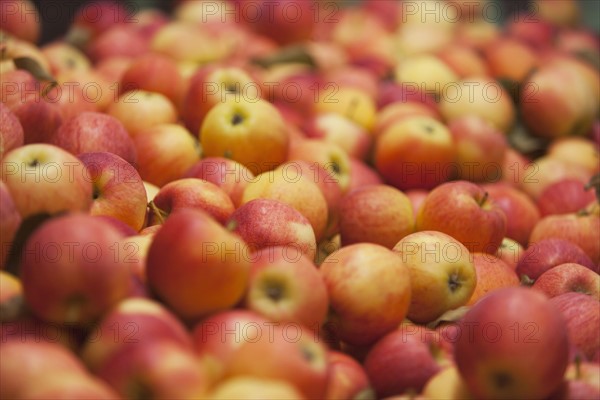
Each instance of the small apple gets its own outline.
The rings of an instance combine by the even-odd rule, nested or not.
[[[416,226],[416,231],[434,230],[443,232],[453,237],[462,243],[471,251],[488,253],[492,254],[496,252],[506,233],[506,216],[504,212],[495,202],[484,189],[477,185],[467,181],[453,181],[441,185],[430,191],[423,203],[417,215]]]
[[[536,290],[519,287],[497,289],[483,298],[467,312],[460,322],[462,333],[455,344],[454,353],[457,367],[469,390],[477,398],[547,398],[560,384],[568,364],[569,341],[565,320],[544,294]]]
[[[585,189],[585,185],[578,179],[572,179],[566,178],[548,185],[542,192],[537,201],[537,206],[542,216],[546,216],[554,214],[565,214],[578,212],[596,199],[593,191]]]
[[[397,243],[393,249],[400,257],[403,264],[408,268],[410,273],[411,301],[407,316],[412,321],[418,323],[430,322],[442,315],[446,311],[454,309],[466,304],[474,292],[476,284],[476,272],[469,250],[456,239],[444,233],[435,231],[421,231],[406,236]]]
[[[22,146],[24,143],[24,137],[23,128],[17,117],[4,103],[0,103],[0,159],[3,158],[6,153],[15,148]]]
[[[319,268],[327,287],[331,311],[329,321],[333,327],[335,336],[347,343],[358,345],[371,344],[396,327],[406,317],[411,299],[411,285],[409,272],[400,256],[382,246],[369,243],[360,243],[342,247],[325,258]],[[357,298],[355,294],[359,292],[364,294]]]
[[[576,263],[564,263],[554,267],[540,275],[533,285],[533,288],[543,291],[547,296],[551,298],[567,292],[575,292],[587,294],[600,301],[600,275],[586,267]]]
[[[22,218],[26,218],[34,214],[45,213],[53,214],[63,211],[88,211],[92,203],[92,184],[86,176],[87,172],[85,165],[72,154],[56,146],[48,144],[30,144],[14,149],[2,158],[0,175],[7,187]]]

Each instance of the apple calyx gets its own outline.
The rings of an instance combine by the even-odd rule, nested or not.
[[[15,321],[20,317],[26,315],[26,306],[24,298],[22,295],[18,295],[11,298],[0,305],[0,323]]]
[[[582,363],[582,358],[580,354],[576,354],[574,358],[575,374],[575,380],[580,380],[582,377],[581,365]]]
[[[138,379],[130,383],[126,388],[127,398],[135,400],[151,399],[155,397],[154,396],[152,391],[150,387],[145,383]]]
[[[513,377],[508,372],[504,371],[497,371],[491,374],[492,385],[501,391],[513,385],[514,383]]]
[[[359,392],[353,397],[352,396],[352,400],[372,400],[376,399],[376,395],[374,391],[371,387],[368,387],[363,389]]]
[[[532,286],[535,282],[535,280],[530,278],[530,277],[525,274],[522,274],[520,278],[520,282],[522,286]]]
[[[161,209],[151,200],[148,204],[148,206],[150,209],[151,214],[156,218],[158,222],[162,225],[165,221],[169,214],[165,211]]]
[[[82,313],[86,300],[81,294],[72,294],[66,301],[67,306],[65,322],[68,323],[75,324],[79,322],[82,315]]]
[[[448,276],[448,285],[450,289],[451,292],[454,292],[459,289],[462,285],[461,286],[461,281],[458,272],[454,272]]]

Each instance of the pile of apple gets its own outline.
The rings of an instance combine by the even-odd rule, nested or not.
[[[579,2],[538,0],[518,12],[487,1],[364,1],[350,8],[336,1],[285,0],[267,1],[180,0],[171,16],[154,9],[135,10],[124,2],[92,1],[73,14],[67,36],[40,47],[40,13],[29,0],[0,0],[0,228],[0,399],[372,399],[485,399],[489,398],[600,399],[600,162],[600,39],[581,25]],[[64,11],[54,2],[46,2],[46,15]],[[507,12],[502,27],[491,19]]]

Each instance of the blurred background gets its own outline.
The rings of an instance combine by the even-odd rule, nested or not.
[[[90,0],[33,0],[40,11],[43,22],[42,27],[41,44],[49,42],[64,35],[67,31],[72,21],[72,17],[75,11],[84,4],[91,2]],[[581,0],[579,1],[582,12],[582,18],[585,25],[597,32],[600,32],[600,0]],[[122,0],[121,3],[127,5],[133,10],[139,10],[145,8],[158,8],[168,13],[172,11],[181,0]],[[500,17],[508,17],[511,11],[522,9],[527,9],[530,2],[526,0],[492,0],[500,6],[505,12],[500,13]],[[338,0],[340,6],[349,6],[365,0]],[[396,0],[368,0],[371,1],[398,1]],[[502,20],[497,20],[496,23],[502,23]],[[58,8],[63,12],[57,13]]]

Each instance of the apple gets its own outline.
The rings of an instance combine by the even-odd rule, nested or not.
[[[510,94],[494,79],[487,77],[472,76],[466,77],[454,83],[447,85],[443,91],[439,105],[440,111],[445,120],[449,122],[460,117],[473,114],[489,122],[502,132],[507,133],[511,128],[515,119],[515,108]]]
[[[138,155],[137,167],[141,177],[146,181],[160,187],[175,180],[186,177],[186,172],[200,160],[200,150],[198,141],[186,128],[177,124],[166,123],[154,125],[138,132],[133,138],[133,143]],[[200,176],[193,176],[197,178],[203,178]]]
[[[4,181],[0,181],[0,223],[1,221],[0,236],[0,270],[4,269],[11,251],[13,240],[18,230],[21,225],[22,219],[17,207],[7,186]]]
[[[147,90],[134,89],[121,94],[115,101],[110,104],[106,110],[107,114],[119,120],[123,125],[129,134],[133,137],[158,125],[165,124],[173,124],[177,122],[177,111],[174,104],[165,96],[159,93],[146,91]]]
[[[478,51],[482,51],[485,47],[501,36],[501,28],[489,18],[475,18],[467,23],[462,23],[457,26],[455,37],[456,37],[455,42],[472,48]]]
[[[73,86],[77,89],[81,88],[85,102],[89,105],[94,105],[97,110],[105,111],[108,106],[114,102],[117,98],[118,81],[111,81],[109,76],[105,76],[94,69],[85,70],[77,69],[64,70],[57,75],[56,79],[59,84],[63,85],[69,89]],[[70,91],[64,90],[61,99],[69,99]],[[75,89],[73,95],[79,97],[78,91]]]
[[[376,138],[373,158],[376,169],[387,183],[401,190],[414,189],[430,189],[450,179],[455,170],[456,149],[450,132],[445,125],[430,117],[415,116],[405,118],[393,124]]]
[[[246,309],[233,309],[214,313],[196,324],[193,328],[192,339],[196,355],[207,369],[212,381],[221,381],[225,372],[225,368],[230,362],[233,356],[242,345],[248,341],[256,341],[261,336],[268,333],[276,323],[270,321],[261,315]]]
[[[559,238],[571,241],[579,246],[589,257],[593,263],[600,264],[600,215],[587,212],[554,215],[550,215],[543,218],[537,223],[532,232],[530,238],[530,242],[534,243],[549,238]]]
[[[114,56],[102,60],[94,65],[95,72],[106,80],[111,83],[111,87],[115,84],[116,89],[120,89],[120,84],[122,77],[134,60],[133,58],[122,56]],[[118,93],[115,89],[113,92],[113,100]]]
[[[564,382],[554,394],[550,398],[550,400],[569,399],[569,400],[593,398],[597,398],[600,394],[600,367],[597,363],[591,362],[581,362],[577,360],[568,366]]]
[[[387,333],[391,331],[406,317],[412,297],[410,275],[401,258],[390,250],[382,246],[369,243],[359,243],[342,247],[325,258],[320,267],[320,271],[327,287],[330,303],[330,310],[329,322],[334,330],[334,336],[347,343],[357,345],[371,344]],[[358,298],[355,293],[363,293]]]
[[[494,41],[484,48],[483,56],[491,73],[491,76],[502,81],[506,81],[510,90],[516,89],[518,84],[521,84],[533,70],[539,67],[539,61],[534,51],[526,44],[512,38],[501,37]]]
[[[189,85],[184,97],[180,112],[182,120],[183,120],[187,129],[195,135],[199,133],[202,123],[208,111],[218,104],[224,102],[229,98],[239,99],[243,96],[251,97],[254,101],[255,89],[259,88],[258,84],[251,78],[245,70],[235,67],[218,67],[210,65],[202,67],[189,78]]]
[[[6,153],[15,148],[22,146],[24,143],[24,135],[23,128],[17,117],[4,103],[0,103],[0,159],[2,159]]]
[[[317,243],[323,239],[328,219],[328,209],[326,200],[320,188],[310,177],[302,173],[296,162],[289,162],[281,165],[272,171],[260,173],[253,181],[248,183],[242,198],[242,205],[258,198],[266,198],[280,201],[293,207],[309,220],[314,232]]]
[[[523,257],[525,249],[520,243],[512,239],[505,237],[497,251],[494,255],[498,258],[505,262],[511,269],[516,270],[518,264]]]
[[[208,214],[221,224],[225,224],[235,209],[233,204],[229,197],[222,189],[210,182],[195,178],[186,178],[173,181],[163,186],[155,196],[150,205],[149,221],[149,225],[162,224],[169,215],[179,209],[188,208],[200,209]]]
[[[162,227],[155,235],[147,255],[147,276],[149,287],[177,314],[186,319],[198,318],[217,311],[231,308],[240,301],[247,286],[250,267],[250,262],[246,252],[248,246],[236,235],[229,232],[205,212],[194,209],[182,209],[171,214]],[[196,250],[189,251],[190,247]]]
[[[473,253],[472,258],[477,277],[475,289],[466,305],[471,305],[475,304],[482,298],[489,293],[500,288],[516,286],[519,286],[520,281],[518,276],[514,269],[513,269],[502,260],[490,254],[482,253]]]
[[[485,181],[492,182],[498,181],[502,175],[502,164],[508,144],[504,134],[487,121],[480,117],[473,115],[466,116],[457,118],[448,124],[448,128],[452,134],[457,151],[458,175],[459,179],[467,180],[477,182]]]
[[[339,86],[336,84],[328,83],[314,89],[314,112],[318,113],[336,113],[346,117],[366,130],[371,131],[374,127],[377,112],[374,100],[365,90],[349,86]]]
[[[114,153],[106,152],[90,152],[81,154],[79,158],[84,164],[88,172],[87,176],[92,183],[93,187],[92,195],[93,199],[90,215],[98,215],[111,216],[125,223],[136,232],[142,229],[145,222],[147,201],[146,192],[141,177],[133,166],[125,160]]]
[[[462,333],[455,344],[454,353],[457,367],[469,390],[475,398],[545,398],[558,388],[568,365],[569,341],[565,320],[544,294],[532,289],[517,287],[497,289],[484,297],[466,313],[460,322]]]
[[[53,41],[40,48],[49,63],[49,72],[54,75],[57,75],[66,70],[89,70],[92,66],[90,61],[85,54],[76,47],[64,41]]]
[[[574,213],[585,208],[589,204],[593,202],[596,198],[593,191],[585,189],[585,185],[579,180],[566,178],[548,185],[542,192],[537,201],[537,206],[542,216],[546,216],[554,214],[563,214]]]
[[[225,225],[234,233],[240,236],[248,245],[252,252],[272,246],[288,246],[303,254],[310,260],[314,260],[317,246],[314,232],[309,220],[293,207],[283,202],[266,198],[258,198],[245,203],[233,212]]]
[[[577,24],[580,20],[582,11],[578,2],[572,0],[554,1],[548,3],[544,1],[536,0],[533,5],[533,6],[542,21],[546,21],[558,27],[568,27]]]
[[[31,144],[16,148],[4,156],[1,167],[0,175],[7,187],[20,214],[23,219],[35,214],[43,213],[54,214],[63,211],[89,211],[92,201],[92,184],[86,177],[87,171],[84,164],[73,155],[58,147],[48,144]]]
[[[372,184],[383,184],[383,180],[375,170],[364,162],[360,160],[354,158],[350,158],[350,181],[348,187],[347,192],[349,192],[356,188]]]
[[[324,281],[318,270],[311,260],[293,248],[281,246],[270,246],[262,249],[253,254],[249,280],[244,302],[246,308],[256,312],[275,322],[297,323],[317,331],[324,322],[327,314],[329,305],[327,291]]]
[[[437,57],[452,69],[458,76],[460,78],[471,76],[489,76],[489,68],[482,55],[469,46],[457,44],[451,44],[444,47],[437,52]]]
[[[502,165],[502,177],[500,182],[519,188],[519,186],[524,181],[531,181],[537,172],[538,172],[537,167],[532,161],[518,151],[509,146],[506,150],[504,159]]]
[[[453,83],[459,80],[458,76],[447,64],[434,54],[417,54],[410,55],[397,64],[394,74],[396,82],[400,84],[406,84],[417,85],[419,88],[427,93],[431,93],[435,96],[440,96],[449,84]]]
[[[171,340],[184,348],[191,349],[192,343],[190,334],[179,320],[161,304],[153,300],[140,298],[129,298],[120,302],[105,314],[86,339],[80,354],[82,359],[90,370],[97,371],[102,368],[110,357],[124,347],[130,346],[141,347],[147,347],[159,340]]]
[[[283,380],[261,378],[246,376],[236,376],[219,382],[208,394],[208,398],[212,400],[226,400],[230,399],[247,400],[259,399],[266,400],[291,400],[303,398],[299,391],[292,385]]]
[[[136,161],[136,150],[132,141],[127,131],[122,123],[115,117],[98,112],[84,112],[64,122],[59,128],[50,141],[50,143],[60,147],[75,155],[90,152],[110,152],[122,158],[129,163],[135,165]]]
[[[268,334],[263,333],[258,338],[245,342],[233,353],[230,361],[226,366],[225,377],[249,376],[258,378],[283,380],[293,386],[306,398],[324,398],[329,375],[329,368],[326,347],[315,339],[307,328],[298,324],[279,324],[269,325]],[[280,357],[283,353],[286,357]]]
[[[422,205],[417,215],[416,226],[416,231],[430,230],[441,231],[453,237],[462,243],[471,251],[478,252],[495,253],[499,247],[506,233],[506,216],[504,212],[495,202],[484,189],[477,185],[467,181],[454,181],[442,184],[431,190]]]
[[[506,231],[505,236],[516,241],[523,246],[527,246],[531,232],[541,217],[539,209],[531,198],[520,190],[502,182],[499,182],[482,185],[482,187],[489,195],[494,202],[506,215]]]
[[[35,315],[45,320],[57,323],[85,324],[95,320],[127,295],[130,282],[130,273],[128,267],[115,253],[115,244],[121,240],[121,234],[106,221],[84,214],[72,213],[53,218],[35,230],[26,242],[20,267],[21,276],[27,305]]]
[[[414,232],[414,215],[412,205],[409,198],[404,193],[397,189],[386,185],[368,185],[356,189],[345,195],[340,204],[340,230],[342,245],[366,242],[378,244],[390,249],[394,247],[398,241],[407,235]]]
[[[130,63],[120,79],[120,87],[122,93],[128,91],[137,89],[161,94],[165,96],[177,107],[181,104],[186,88],[186,83],[177,66],[175,60],[163,55],[149,52],[137,58]]]
[[[36,384],[25,387],[19,394],[19,398],[28,399],[71,398],[75,398],[83,400],[111,400],[117,398],[118,394],[114,391],[102,380],[92,375],[85,373],[69,371],[52,370],[50,373],[43,374],[36,378]]]
[[[474,292],[476,284],[476,271],[469,250],[456,239],[444,233],[435,231],[421,231],[406,236],[394,246],[393,251],[399,254],[403,264],[408,268],[410,273],[411,301],[407,316],[409,320],[418,323],[430,322],[442,315],[446,311],[465,305]]]
[[[599,172],[600,168],[598,162],[600,155],[599,146],[591,140],[583,137],[567,137],[565,138],[560,138],[553,141],[548,146],[547,154],[551,157],[570,163],[577,164],[587,169],[593,174]]]
[[[134,58],[139,57],[147,53],[150,47],[149,38],[145,37],[142,33],[134,29],[133,26],[125,24],[115,24],[99,34],[86,44],[85,50],[90,59],[95,63],[107,58],[117,56],[124,56]]]
[[[96,374],[106,382],[123,398],[202,398],[208,390],[209,382],[207,374],[197,359],[188,349],[173,341],[156,339],[151,344],[143,346],[124,346],[108,357],[103,366]]]
[[[387,398],[412,392],[420,393],[428,381],[440,371],[446,362],[443,357],[438,346],[433,340],[433,335],[424,336],[417,335],[418,329],[408,329],[401,326],[386,335],[377,341],[368,352],[363,364],[373,388],[379,398]]]
[[[390,103],[382,107],[378,113],[377,121],[373,130],[374,135],[378,136],[393,124],[403,119],[416,116],[430,117],[439,121],[440,119],[439,113],[427,104],[416,100],[405,101],[402,99]]]
[[[598,327],[600,324],[600,302],[595,298],[586,294],[574,292],[564,293],[552,298],[550,302],[560,313],[565,318],[570,342],[574,346],[576,355],[578,352],[586,359],[591,359],[596,356],[600,348],[600,335],[598,335]]]
[[[514,17],[507,21],[506,27],[506,31],[508,35],[532,47],[533,49],[540,50],[550,47],[554,40],[557,31],[556,27],[546,21],[539,19],[533,22],[526,10],[520,13],[516,13]]]
[[[0,6],[2,10],[3,16],[0,20],[0,29],[30,43],[37,43],[40,36],[41,26],[41,22],[40,13],[35,4],[29,0],[3,0]]]
[[[76,44],[84,46],[87,42],[115,25],[121,25],[127,22],[132,22],[132,14],[127,9],[124,4],[114,2],[110,0],[100,0],[92,4],[87,4],[78,8],[74,16],[72,25],[69,30],[67,37],[70,41],[75,41]]]
[[[540,68],[530,75],[523,85],[523,89],[520,91],[519,108],[524,124],[530,132],[537,136],[550,139],[559,137],[583,135],[591,128],[597,113],[596,97],[593,90],[578,72],[561,64],[544,63]]]
[[[587,294],[600,301],[600,275],[586,267],[576,263],[565,263],[556,266],[545,272],[538,277],[532,287],[542,291],[550,298],[569,292],[575,292]]]
[[[45,96],[46,101],[50,102],[58,106],[59,111],[62,117],[63,123],[85,112],[95,112],[99,111],[99,102],[90,96],[91,90],[88,92],[90,86],[83,86],[77,82],[60,82],[57,86],[53,87]],[[97,90],[96,86],[93,90]]]
[[[460,375],[456,366],[448,366],[438,372],[428,380],[422,391],[423,397],[431,399],[464,400],[473,399],[464,381]]]
[[[421,207],[429,192],[429,191],[421,189],[411,189],[404,192],[410,201],[411,203],[415,220],[416,222],[416,217]]]
[[[233,159],[250,169],[255,175],[272,170],[287,160],[289,137],[285,123],[279,112],[271,103],[259,99],[253,102],[243,97],[238,101],[229,100],[213,107],[207,114],[203,121],[199,135],[204,157],[224,157]]]
[[[330,350],[328,358],[330,367],[330,376],[325,397],[325,399],[331,400],[345,398],[375,398],[374,394],[370,384],[369,379],[363,366],[350,356],[340,351]]]
[[[581,247],[574,243],[568,240],[560,238],[546,238],[536,241],[532,241],[528,246],[517,264],[516,271],[520,277],[526,275],[529,279],[536,280],[544,273],[561,264],[568,263],[576,263],[582,265],[591,270],[598,273],[599,269]]]
[[[23,298],[23,288],[19,278],[7,272],[0,270],[0,309],[2,313],[0,320],[3,323],[18,320],[25,310]],[[2,341],[4,344],[5,339],[3,327]]]

